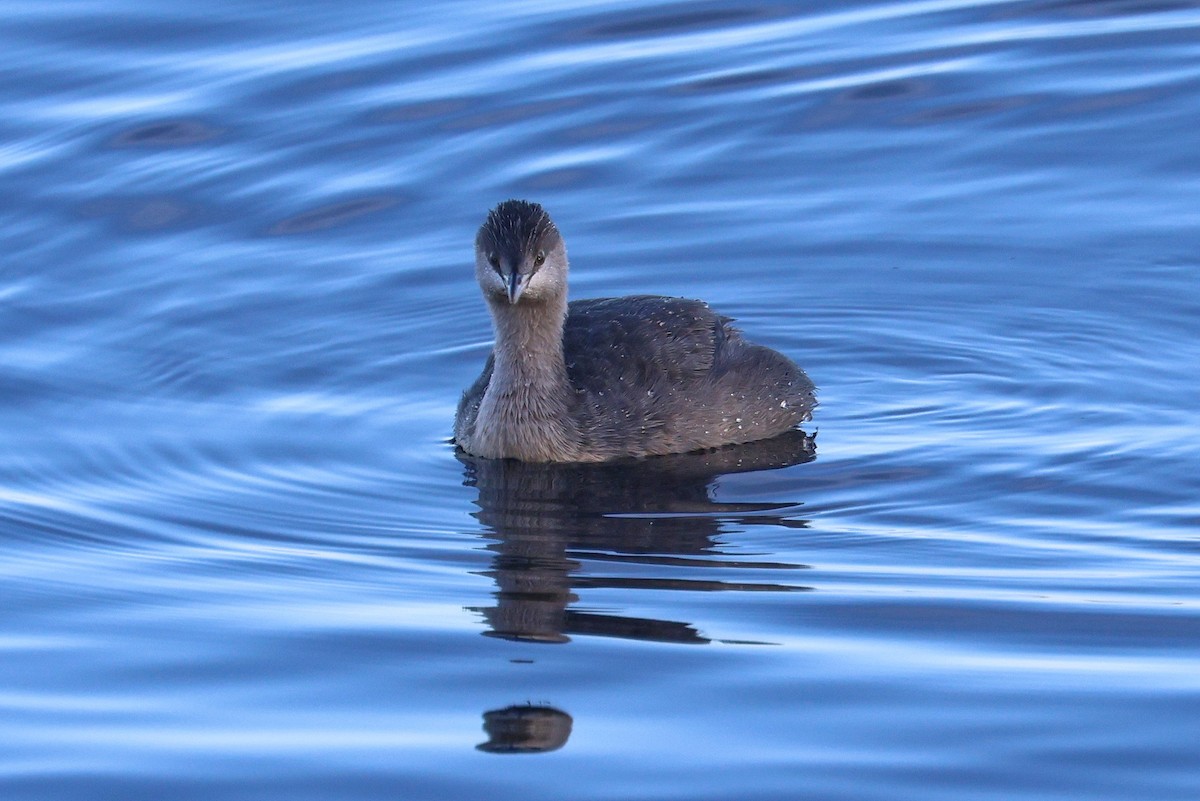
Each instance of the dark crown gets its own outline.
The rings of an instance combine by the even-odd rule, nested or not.
[[[556,226],[542,206],[536,203],[514,199],[504,201],[491,210],[477,235],[476,244],[480,250],[492,252],[505,252],[515,256],[531,253],[538,248],[547,249],[559,236]]]

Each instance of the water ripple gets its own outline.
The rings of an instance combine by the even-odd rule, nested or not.
[[[1190,122],[1200,84],[1200,9],[1182,1],[934,0],[810,9],[610,0],[573,4],[271,7],[231,0],[200,10],[87,0],[66,6],[5,2],[0,224],[9,257],[0,269],[0,578],[6,754],[0,762],[8,795],[377,797],[402,786],[410,797],[793,796],[797,774],[816,796],[959,798],[963,784],[996,797],[1192,798],[1197,659],[1200,493],[1195,446],[1198,169]],[[471,270],[473,234],[488,206],[509,195],[544,200],[571,246],[573,297],[648,292],[705,298],[759,340],[797,358],[821,388],[815,431],[754,448],[590,468],[525,466],[458,458],[448,440],[458,394],[480,370],[493,334]],[[496,756],[553,749],[535,761]]]

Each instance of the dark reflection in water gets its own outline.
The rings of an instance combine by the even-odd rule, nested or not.
[[[197,120],[179,119],[177,120],[164,120],[140,126],[120,133],[112,139],[111,145],[118,147],[169,148],[190,146],[209,141],[222,133],[219,129]]]
[[[709,495],[710,485],[722,474],[774,469],[814,460],[815,439],[799,430],[772,439],[708,452],[590,465],[542,465],[458,455],[466,466],[465,485],[477,487],[479,511],[473,514],[498,541],[488,546],[494,554],[490,576],[497,582],[496,607],[471,609],[482,613],[490,628],[486,635],[521,641],[562,643],[575,634],[678,643],[709,643],[690,623],[569,610],[578,599],[575,589],[614,588],[659,590],[792,592],[810,589],[790,583],[737,582],[680,577],[644,576],[609,577],[580,575],[582,560],[657,567],[664,571],[689,568],[746,568],[762,570],[795,570],[806,565],[722,558],[716,540],[723,525],[805,527],[806,521],[793,519],[796,504],[716,503]]]
[[[543,753],[556,750],[565,745],[571,733],[573,720],[569,714],[550,706],[514,705],[502,709],[485,712],[483,727],[489,738],[487,742],[477,745],[476,749],[490,753],[511,754]]]
[[[341,225],[364,215],[376,212],[387,208],[396,202],[395,198],[382,196],[349,200],[304,212],[276,223],[268,232],[273,235],[288,235],[313,232]]]
[[[1029,7],[1019,4],[1016,10],[1001,9],[1011,15],[1018,13],[1028,15],[1030,6],[1036,11],[1046,13],[1049,17],[1059,13],[1065,16],[1104,19],[1160,13],[1166,13],[1189,10],[1194,7],[1194,3],[1183,0],[1047,0],[1031,3]]]
[[[675,11],[667,15],[633,16],[619,22],[598,25],[582,31],[582,38],[598,40],[625,39],[631,37],[649,37],[664,36],[720,26],[745,24],[766,18],[769,14],[757,9],[738,8],[734,9],[717,9],[688,12]]]
[[[122,233],[151,233],[197,225],[202,219],[199,210],[178,199],[166,196],[145,197],[108,197],[86,203],[79,207],[80,214],[87,218],[106,218],[112,220]]]

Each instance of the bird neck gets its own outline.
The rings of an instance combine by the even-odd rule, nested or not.
[[[563,346],[563,331],[567,307],[565,298],[556,298],[537,302],[523,301],[517,304],[493,303],[491,307],[496,337],[495,346],[495,364],[492,383],[507,390],[522,387],[538,395],[546,390],[564,388],[567,383]]]
[[[573,461],[579,458],[579,436],[571,416],[573,393],[566,371],[563,348],[563,331],[567,307],[565,297],[547,301],[491,304],[496,335],[493,372],[478,411],[473,452],[487,457],[520,459],[524,461]]]

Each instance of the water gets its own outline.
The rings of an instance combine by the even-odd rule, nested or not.
[[[7,1],[0,30],[0,238],[0,548],[0,790],[6,798],[1193,799],[1200,795],[1200,457],[1197,453],[1200,275],[1200,6],[1184,2],[933,2],[750,7],[739,3],[287,4],[28,3]],[[768,447],[592,471],[462,463],[447,442],[455,403],[486,357],[491,331],[470,271],[473,232],[490,205],[511,195],[539,200],[553,212],[572,251],[574,297],[647,292],[702,297],[805,367],[821,389],[814,446],[800,435]]]

